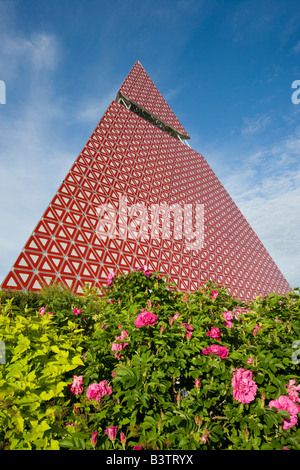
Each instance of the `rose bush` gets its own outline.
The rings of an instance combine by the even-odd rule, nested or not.
[[[6,345],[6,364],[0,364],[0,446],[5,449],[161,449],[165,450],[224,449],[300,449],[299,410],[299,362],[294,345],[300,340],[300,296],[297,290],[285,296],[273,294],[245,304],[231,297],[223,287],[209,282],[197,292],[182,294],[157,273],[151,273],[146,265],[127,275],[110,275],[102,298],[87,286],[83,296],[78,297],[56,287],[40,293],[40,305],[31,309],[14,305],[14,298],[1,292],[0,338]]]

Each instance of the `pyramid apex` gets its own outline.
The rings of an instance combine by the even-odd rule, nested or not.
[[[132,104],[136,105],[144,111],[150,113],[151,117],[159,121],[164,125],[168,126],[176,134],[182,139],[190,139],[189,135],[156,86],[142,65],[139,60],[137,60],[118,91],[118,96],[121,96],[129,100]]]

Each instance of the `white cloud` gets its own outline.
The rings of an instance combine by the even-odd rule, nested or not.
[[[244,127],[241,131],[242,135],[250,134],[254,134],[259,132],[265,129],[271,122],[271,118],[270,116],[265,114],[266,115],[256,115],[255,117],[249,118],[245,118],[244,121]]]
[[[30,72],[31,74],[44,72],[54,71],[57,64],[60,58],[59,52],[58,43],[54,35],[43,34],[41,33],[31,35],[29,38],[3,32],[0,35],[1,44],[0,63],[0,67],[5,75],[6,80],[13,79],[19,79],[20,72],[26,75]]]
[[[5,72],[5,79],[7,86],[7,104],[1,107],[0,122],[0,172],[1,176],[0,195],[0,218],[1,222],[0,241],[1,256],[0,275],[0,284],[8,272],[73,163],[79,152],[89,136],[84,133],[89,131],[90,122],[94,126],[101,118],[106,108],[115,97],[116,92],[107,92],[105,97],[98,100],[95,96],[88,98],[79,93],[75,101],[69,101],[67,95],[60,96],[57,85],[56,75],[63,51],[57,37],[43,33],[34,34],[29,37],[21,37],[12,29],[8,34],[7,30],[0,33],[1,46],[0,55],[0,66]],[[73,135],[71,139],[69,133],[71,127]],[[91,94],[89,89],[85,94]],[[75,132],[78,127],[80,132]]]
[[[102,117],[108,106],[116,97],[116,93],[115,88],[113,92],[108,92],[105,97],[98,99],[95,97],[89,100],[85,99],[79,100],[75,116],[73,116],[73,119],[79,122],[86,122],[94,124],[98,122]]]
[[[0,122],[0,172],[1,176],[0,195],[0,218],[1,222],[0,241],[1,252],[0,283],[12,265],[53,195],[53,187],[58,186],[68,170],[74,158],[59,136],[54,139],[57,122],[65,118],[65,112],[62,105],[63,101],[57,95],[54,86],[56,68],[60,59],[59,43],[55,36],[42,33],[21,37],[13,28],[8,32],[7,28],[0,33],[1,46],[0,55],[0,68],[3,72],[7,89],[6,105],[1,107]]]
[[[292,52],[296,54],[298,54],[300,51],[300,42],[299,40],[293,48],[292,47]]]
[[[238,168],[225,178],[222,182],[241,211],[261,240],[284,275],[293,287],[300,286],[300,194],[300,166],[299,162],[300,148],[300,140],[297,130],[293,135],[289,136],[270,148],[264,147],[245,157]]]
[[[278,266],[293,287],[300,287],[299,277],[300,267],[300,241],[299,237],[300,225],[299,211],[300,189],[290,189],[286,185],[286,192],[276,196],[273,192],[273,196],[267,199],[259,196],[247,201],[240,201],[237,197],[237,202],[242,212],[260,238]]]

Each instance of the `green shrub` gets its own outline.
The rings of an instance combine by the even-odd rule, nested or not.
[[[31,291],[12,291],[10,290],[6,291],[0,290],[0,305],[5,303],[7,299],[8,300],[14,298],[14,306],[20,308],[18,309],[23,310],[26,308],[38,309],[40,304],[41,298],[40,293]]]
[[[61,417],[66,414],[69,403],[66,393],[70,372],[85,364],[81,361],[82,345],[82,339],[81,330],[77,329],[75,323],[69,322],[66,327],[58,328],[53,319],[52,315],[46,314],[42,316],[39,312],[33,312],[27,308],[23,312],[12,315],[11,301],[7,299],[0,316],[0,324],[1,338],[5,345],[6,363],[0,366],[0,431],[2,447],[12,449],[58,449],[61,432],[57,426],[61,421]]]
[[[6,364],[0,365],[1,408],[0,417],[3,448],[62,449],[133,449],[137,446],[147,449],[210,449],[300,449],[299,418],[300,404],[299,399],[300,325],[299,318],[300,296],[296,291],[285,296],[273,294],[245,305],[230,296],[223,287],[210,282],[200,290],[191,294],[183,294],[155,273],[143,270],[113,278],[103,297],[98,297],[95,291],[86,286],[85,295],[80,297],[58,293],[48,303],[44,315],[37,311],[13,312],[11,300],[3,307],[0,317],[0,338],[7,347]]]

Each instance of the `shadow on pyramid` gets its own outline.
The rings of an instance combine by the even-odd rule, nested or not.
[[[39,291],[45,284],[59,282],[72,289],[74,293],[81,294],[86,283],[101,290],[110,272],[127,273],[144,265],[151,271],[158,271],[169,276],[169,281],[175,282],[180,291],[195,291],[209,280],[224,286],[230,294],[243,300],[249,300],[260,294],[264,296],[271,292],[285,294],[292,289],[261,242],[202,155],[191,149],[188,144],[189,136],[138,60],[117,93],[116,99],[110,105],[56,193],[2,284],[2,289]]]

